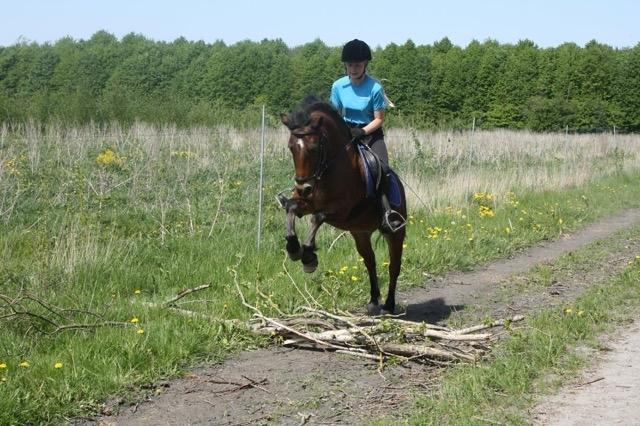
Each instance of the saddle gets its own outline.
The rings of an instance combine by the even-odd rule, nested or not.
[[[365,171],[365,179],[367,198],[374,198],[384,191],[388,198],[390,203],[396,207],[400,206],[401,202],[400,190],[395,172],[382,162],[375,153],[371,150],[369,146],[363,143],[357,143],[358,152]]]

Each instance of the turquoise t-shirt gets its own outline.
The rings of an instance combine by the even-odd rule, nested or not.
[[[337,109],[346,121],[351,124],[360,125],[365,125],[371,122],[374,118],[374,111],[383,110],[388,106],[382,85],[375,79],[366,74],[361,84],[357,85],[353,85],[350,80],[349,76],[345,76],[335,81],[332,86],[330,101]]]

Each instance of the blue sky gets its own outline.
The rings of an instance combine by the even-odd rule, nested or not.
[[[1,5],[0,46],[8,46],[20,41],[53,42],[68,35],[76,39],[86,39],[99,30],[106,30],[119,38],[131,32],[139,33],[151,39],[170,41],[182,36],[189,40],[203,40],[208,43],[218,40],[231,44],[243,40],[281,39],[291,47],[320,39],[330,46],[338,46],[353,38],[361,38],[373,46],[385,46],[391,43],[401,44],[410,39],[417,44],[430,44],[447,36],[454,44],[464,47],[473,39],[481,41],[491,38],[502,43],[515,43],[521,39],[530,39],[541,47],[553,47],[569,41],[582,45],[593,39],[614,47],[632,47],[640,42],[640,0],[531,1],[505,0],[389,0],[385,1],[369,0],[226,0],[222,1],[184,0],[180,1],[142,0],[3,0]]]

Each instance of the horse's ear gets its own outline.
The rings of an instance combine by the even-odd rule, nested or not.
[[[291,126],[290,118],[288,114],[283,113],[280,115],[281,121],[289,130],[293,130]]]
[[[319,116],[314,117],[310,120],[309,125],[314,131],[316,131],[322,126],[323,120],[324,117],[321,115],[317,115]]]

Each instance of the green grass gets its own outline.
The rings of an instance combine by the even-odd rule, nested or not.
[[[329,309],[361,306],[368,300],[367,276],[350,239],[327,227],[318,234],[320,267],[314,275],[304,275],[299,264],[287,261],[284,252],[284,216],[270,201],[279,190],[291,185],[291,161],[281,148],[284,138],[270,146],[266,160],[265,208],[261,251],[256,250],[257,158],[254,134],[226,129],[191,130],[186,136],[168,127],[159,131],[142,127],[125,130],[48,128],[43,134],[28,128],[0,135],[0,296],[0,363],[7,366],[0,370],[0,424],[52,423],[94,411],[108,394],[128,395],[131,390],[164,377],[174,377],[197,362],[222,360],[234,352],[268,343],[225,321],[250,318],[251,313],[241,305],[235,288],[238,284],[250,302],[267,313],[292,312],[313,299]],[[465,193],[463,203],[436,210],[414,207],[410,216],[400,289],[422,284],[425,275],[470,268],[478,263],[503,256],[542,240],[553,238],[613,212],[640,204],[640,174],[616,170],[602,171],[580,187],[527,190],[513,187],[507,193],[492,193],[482,185]],[[186,289],[207,283],[212,287],[181,299],[181,306],[202,316],[182,316],[158,305]],[[109,320],[125,325],[53,332],[58,325],[103,323]],[[379,270],[385,284],[385,247],[381,238],[375,241]],[[12,316],[8,304],[20,299],[20,309],[48,318],[50,323],[31,315]],[[397,162],[418,169],[420,162],[408,154]],[[474,161],[473,170],[495,171],[495,165]],[[602,162],[614,154],[603,151]],[[307,224],[301,220],[300,236]],[[26,360],[28,368],[18,366]]]
[[[421,424],[482,425],[493,422],[512,424],[529,424],[527,410],[535,403],[537,394],[554,389],[586,363],[586,356],[573,349],[586,344],[598,348],[597,335],[633,320],[640,310],[640,256],[636,256],[627,269],[619,275],[592,286],[576,300],[565,305],[547,309],[527,319],[523,326],[518,325],[507,340],[494,349],[489,359],[477,365],[462,365],[445,372],[437,390],[428,395],[418,397],[415,410],[407,421],[411,424]],[[593,244],[588,248],[562,257],[553,266],[558,268],[551,274],[560,279],[572,271],[583,267],[595,255],[603,250],[602,244]],[[621,232],[613,239],[613,254],[629,235],[626,230],[624,237]],[[640,234],[640,227],[631,230],[631,236],[638,238]],[[531,275],[536,276],[539,271],[532,271]],[[533,286],[538,279],[532,279]]]

